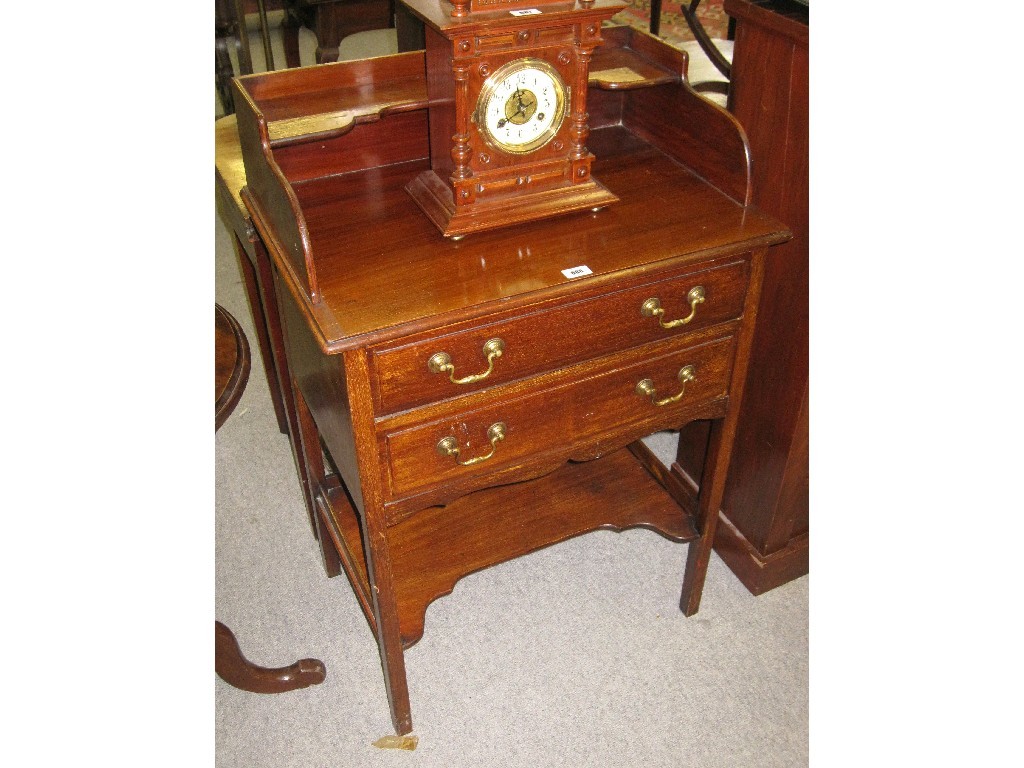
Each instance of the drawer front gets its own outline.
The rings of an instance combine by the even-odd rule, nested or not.
[[[522,388],[522,394],[509,398],[498,396],[470,412],[453,407],[448,415],[390,432],[385,429],[380,438],[389,473],[390,498],[395,499],[432,487],[459,481],[465,490],[486,486],[488,474],[554,455],[573,456],[599,445],[606,452],[654,431],[681,426],[686,420],[686,412],[719,400],[724,407],[734,353],[734,337],[727,337],[696,346],[673,344],[669,352],[660,344],[609,358],[597,366],[579,366],[577,379],[572,368],[565,372],[565,381]]]
[[[681,337],[690,332],[740,317],[749,275],[748,261],[741,261],[666,279],[495,322],[484,319],[441,336],[397,346],[378,347],[370,352],[377,381],[378,413],[387,414],[454,397],[654,341]]]

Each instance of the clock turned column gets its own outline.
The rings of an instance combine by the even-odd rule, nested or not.
[[[589,178],[591,163],[593,156],[587,149],[585,143],[589,133],[589,117],[584,99],[574,99],[573,104],[572,124],[570,135],[572,143],[572,163],[571,172],[573,181],[578,182]],[[588,86],[589,74],[589,65],[594,49],[600,42],[600,24],[588,24],[582,33],[594,43],[580,42],[577,46],[577,77],[572,89],[576,94],[585,93]]]
[[[470,129],[468,109],[468,94],[470,62],[464,61],[455,61],[452,66],[455,85],[456,114],[457,124],[451,151],[453,166],[451,178],[453,187],[456,192],[455,205],[471,202],[474,198],[472,184],[466,182],[473,174],[469,166],[473,153],[470,143]]]

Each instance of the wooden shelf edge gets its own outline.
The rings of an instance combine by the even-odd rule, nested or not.
[[[643,35],[630,27],[610,27],[603,30],[604,43],[595,50],[588,72],[588,87],[606,90],[627,90],[682,82],[686,64],[686,54],[680,52],[676,61],[665,57],[652,56]]]
[[[429,105],[424,96],[399,101],[368,105],[351,109],[284,119],[268,122],[268,132],[272,149],[299,143],[324,140],[345,134],[357,125],[376,121],[388,115],[423,109]]]
[[[687,68],[688,54],[673,48],[659,39],[632,27],[623,25],[602,28],[603,43],[595,50],[589,67],[588,82],[589,87],[607,90],[627,90],[682,82]]]
[[[623,531],[634,528],[647,528],[674,542],[692,542],[698,535],[692,518],[660,484],[645,462],[624,448],[594,460],[580,463],[570,462],[538,479],[476,491],[445,506],[427,508],[389,529],[392,569],[399,606],[399,620],[404,648],[412,647],[423,635],[427,608],[435,600],[452,592],[459,581],[468,575],[595,530]],[[430,532],[444,529],[447,535],[442,548]]]

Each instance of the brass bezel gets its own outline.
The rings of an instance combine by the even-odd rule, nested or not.
[[[556,68],[546,61],[535,57],[524,57],[506,63],[493,72],[484,83],[479,95],[473,117],[479,133],[489,147],[509,154],[520,155],[536,151],[551,141],[561,128],[568,110],[571,93]],[[537,69],[546,73],[555,85],[556,99],[555,116],[550,126],[530,142],[520,145],[510,145],[492,134],[486,123],[486,107],[498,85],[510,76],[525,68]]]

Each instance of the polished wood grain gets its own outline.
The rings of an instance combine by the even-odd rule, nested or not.
[[[317,535],[312,491],[308,479],[309,472],[296,437],[296,418],[287,359],[284,353],[284,343],[274,282],[269,259],[262,241],[258,238],[248,211],[242,202],[241,191],[246,184],[245,170],[237,128],[236,116],[232,115],[217,121],[215,128],[216,190],[217,212],[233,233],[233,244],[242,276],[279,429],[289,436],[313,533]]]
[[[377,381],[376,396],[380,413],[389,413],[465,394],[535,374],[550,371],[593,358],[600,351],[614,351],[711,327],[740,317],[747,286],[747,261],[736,261],[706,270],[687,269],[679,276],[668,275],[627,290],[607,291],[588,298],[584,292],[578,301],[548,301],[534,314],[504,313],[490,317],[488,323],[473,321],[452,326],[446,335],[421,334],[372,348],[372,369]],[[435,354],[444,353],[452,359],[457,377],[478,374],[489,367],[483,345],[492,338],[500,339],[505,347],[494,363],[492,373],[477,381],[456,385],[448,375],[431,373],[428,363]],[[656,317],[643,316],[642,309],[645,301],[658,297],[669,319],[684,319],[693,311],[693,321],[674,328],[663,328]],[[704,301],[692,309],[686,297],[693,288],[703,288]],[[587,334],[565,333],[579,324],[586,317]],[[540,336],[548,340],[541,350],[534,342]]]
[[[809,272],[808,251],[808,28],[806,8],[790,2],[726,0],[726,12],[738,19],[729,106],[748,133],[754,170],[753,201],[760,208],[781,217],[794,232],[793,240],[768,254],[761,317],[752,351],[751,372],[742,404],[736,444],[721,509],[722,523],[714,546],[752,593],[759,594],[809,572],[808,431],[808,299]],[[691,484],[703,463],[707,429],[694,424],[681,433],[678,466]]]
[[[459,238],[469,234],[614,204],[616,197],[591,175],[593,156],[585,147],[589,129],[586,103],[589,65],[594,49],[602,42],[601,25],[625,5],[608,0],[546,7],[543,13],[515,16],[503,6],[490,5],[487,12],[470,12],[470,7],[451,6],[440,0],[400,0],[424,24],[429,112],[430,168],[420,172],[405,188],[430,221],[447,237]],[[492,145],[477,124],[475,114],[485,90],[501,67],[526,59],[542,62],[563,85],[565,117],[552,125],[552,135],[544,144],[527,152],[505,152]],[[473,0],[473,10],[485,8]]]
[[[281,693],[304,688],[322,683],[326,677],[326,668],[320,660],[309,658],[300,660],[284,667],[270,668],[254,664],[244,656],[234,635],[228,627],[220,622],[215,622],[216,672],[223,680],[234,687],[251,692],[265,694]]]
[[[237,132],[237,121],[234,114],[218,120],[215,124],[216,205],[218,214],[232,234],[232,243],[242,275],[259,349],[279,428],[285,434],[288,429],[285,408],[286,397],[282,393],[274,355],[270,347],[273,322],[266,316],[253,264],[262,245],[257,242],[251,220],[239,193],[246,184],[244,164]]]
[[[634,89],[608,88],[602,83],[591,91],[588,101],[592,113],[591,124],[593,128],[620,124],[700,175],[708,184],[749,205],[751,191],[750,158],[745,133],[736,118],[695,93],[686,80],[689,64],[688,54],[664,44],[650,35],[629,27],[607,28],[603,33],[605,42],[595,53],[595,67],[603,67],[606,57],[627,57],[629,68],[644,71],[651,68],[671,76],[672,82],[658,81],[653,73],[649,78],[662,86],[655,88],[645,87]]]
[[[596,529],[647,526],[677,541],[691,541],[679,603],[689,616],[699,604],[730,455],[757,311],[766,251],[790,236],[784,225],[750,206],[747,142],[733,117],[692,93],[685,81],[686,60],[648,40],[615,34],[621,50],[610,63],[641,60],[656,73],[643,88],[591,87],[601,98],[602,126],[587,137],[595,169],[620,201],[606,210],[476,233],[457,243],[443,237],[406,191],[406,184],[431,163],[423,107],[388,112],[328,138],[296,134],[276,144],[270,140],[265,105],[300,105],[302,93],[328,91],[332,77],[346,93],[365,65],[289,77],[286,87],[272,77],[239,80],[239,133],[249,179],[242,196],[270,258],[296,419],[297,455],[305,456],[326,573],[347,575],[378,644],[393,723],[399,734],[411,731],[412,719],[404,650],[422,635],[427,606],[468,573]],[[716,424],[700,494],[692,515],[680,506],[683,485],[637,441],[654,430],[673,429],[697,418]],[[478,374],[487,364],[481,347],[494,333],[510,343],[494,362],[494,378],[481,378],[462,390],[426,363],[437,351],[449,352],[459,371]],[[374,63],[375,78],[403,79],[413,56]],[[670,321],[694,312],[692,321],[665,329],[641,308],[656,296]],[[352,156],[315,162],[328,140],[339,153],[351,145]],[[705,124],[669,131],[663,113]],[[685,296],[699,281],[706,290],[705,303],[690,305]],[[497,421],[505,424],[500,440],[487,432]],[[389,141],[368,140],[373,130],[389,132]],[[658,114],[645,118],[637,99]],[[450,437],[456,452],[437,445]]]
[[[215,308],[215,420],[216,428],[219,429],[238,403],[248,379],[251,363],[248,342],[237,320],[218,304]]]
[[[305,217],[286,172],[296,168],[312,168],[316,174],[331,175],[358,167],[369,168],[427,155],[423,54],[419,52],[407,54],[248,77],[234,81],[238,91],[238,134],[247,173],[247,187],[262,215],[284,239],[290,270],[314,303],[320,300],[315,264]],[[272,149],[269,126],[275,121],[292,121],[304,115],[332,113],[340,108],[366,113],[331,142],[319,132],[297,142],[290,136],[282,152]],[[348,146],[357,140],[363,152],[352,152]],[[379,106],[377,112],[358,105],[364,103]],[[372,141],[383,131],[388,141]],[[411,110],[419,114],[410,121],[405,115]],[[369,131],[375,135],[369,139],[361,135]],[[345,136],[344,146],[335,142]]]
[[[563,462],[572,456],[598,455],[601,451],[594,446],[609,438],[622,443],[687,421],[684,415],[691,405],[724,401],[728,388],[734,349],[734,337],[728,336],[696,344],[688,337],[658,347],[656,352],[647,346],[616,356],[611,364],[603,356],[590,364],[567,368],[550,377],[535,377],[476,398],[460,400],[442,407],[439,413],[419,408],[406,424],[404,419],[389,419],[379,427],[380,445],[389,458],[386,470],[390,480],[389,498],[401,498],[423,488],[448,489],[447,494],[430,496],[432,500],[482,487],[492,473],[510,466],[522,467],[545,459]],[[467,466],[434,450],[438,442],[451,435],[460,446],[462,460],[486,454],[490,447],[486,433],[490,424],[504,423],[505,435],[488,461]],[[683,398],[659,407],[649,397],[637,392],[637,384],[646,379],[652,381],[661,399],[683,392]],[[693,379],[684,385],[677,375],[686,365],[694,368]],[[549,403],[559,403],[557,410],[544,406]]]
[[[668,84],[678,84],[685,76],[685,56],[664,56],[661,49],[655,47],[647,48],[644,44],[646,37],[641,34],[635,34],[630,27],[612,27],[602,30],[603,43],[594,51],[589,68],[589,84],[601,90],[630,90]],[[595,95],[593,91],[588,97],[588,102]]]
[[[408,245],[392,264],[414,257],[414,265],[423,263],[423,247],[436,248],[436,231],[404,191],[405,184],[429,166],[424,119],[413,117],[426,92],[422,51],[390,57],[317,67],[304,80],[296,70],[239,79],[239,133],[249,177],[249,203],[280,237],[288,258],[289,278],[317,305],[331,286],[321,286],[317,269],[334,274],[335,251],[341,248],[340,260],[348,260],[345,249],[360,242],[344,233],[360,226],[402,228],[403,236],[395,240]],[[618,197],[630,191],[628,208],[620,202],[600,213],[605,219],[616,218],[611,229],[623,233],[622,221],[651,220],[655,226],[663,226],[663,249],[670,250],[676,241],[715,234],[700,230],[705,206],[731,206],[738,224],[744,224],[744,209],[734,201],[746,202],[750,181],[746,141],[734,117],[699,96],[682,81],[653,88],[609,91],[597,86],[591,89],[591,100],[599,93],[615,102],[600,104],[605,126],[627,131],[591,131],[586,144],[602,161],[637,149],[636,133],[646,131],[645,141],[656,149],[657,174],[615,176],[620,170],[602,162],[601,182]],[[302,114],[303,105],[316,112],[328,110],[333,86],[340,104],[354,108],[360,98],[377,103],[381,89],[405,88],[408,96],[401,111],[382,111],[379,120],[355,124],[349,133],[334,140],[348,144],[326,144],[319,135],[289,145],[287,153],[273,150],[269,136],[269,122]],[[522,268],[521,248],[531,251],[546,241],[567,256],[562,268],[575,267],[594,252],[588,231],[562,223],[588,216],[584,213],[553,221],[541,229],[531,229],[531,241],[521,244],[505,230],[479,234],[449,246],[450,258],[463,263],[484,259],[491,266],[501,257],[517,276]],[[643,66],[686,71],[686,56],[641,33],[627,29],[624,33],[608,34],[607,49],[617,46]],[[695,190],[706,189],[700,179],[686,180],[699,167],[701,177],[726,194],[724,198],[710,189],[694,211],[648,211],[647,200],[665,200],[664,190],[683,183]],[[333,328],[333,312],[311,306],[316,324],[332,335],[359,332]],[[341,195],[369,201],[365,208],[329,205]],[[351,182],[333,175],[354,171],[361,163],[367,167],[368,177]],[[396,288],[389,276],[395,269],[381,268],[384,286]],[[371,244],[367,268],[380,259],[379,249]],[[634,110],[629,105],[642,97],[645,109]],[[367,185],[377,185],[381,192],[367,197]],[[326,215],[311,223],[306,219],[321,212]],[[380,326],[379,314],[365,324]],[[388,306],[404,308],[405,298]],[[381,173],[389,174],[383,186],[378,179]],[[363,221],[364,213],[373,213],[372,221]],[[390,167],[409,161],[408,168]],[[318,168],[321,178],[309,178]]]
[[[603,149],[599,166],[605,183],[621,200],[606,211],[535,223],[527,229],[484,232],[457,243],[438,239],[437,232],[404,191],[404,183],[423,163],[396,164],[360,174],[307,181],[292,187],[307,224],[323,308],[317,316],[327,350],[336,352],[355,344],[376,343],[408,335],[436,324],[438,316],[483,315],[500,303],[509,309],[555,296],[571,281],[561,271],[584,265],[595,275],[587,280],[587,289],[596,289],[623,268],[674,261],[689,265],[725,252],[738,240],[757,246],[777,238],[777,224],[746,209],[652,147],[630,153],[634,137],[621,127],[592,132],[591,146]],[[360,231],[391,232],[388,249],[382,249],[379,239],[355,236]],[[672,197],[687,194],[688,208],[672,208]],[[688,253],[679,253],[679,242],[689,243]]]

